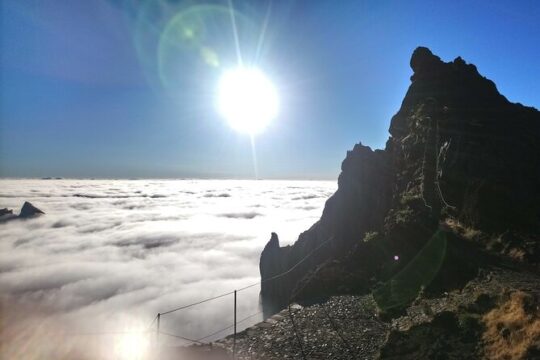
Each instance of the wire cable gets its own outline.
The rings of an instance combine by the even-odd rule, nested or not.
[[[150,329],[157,319],[158,317],[158,315],[156,315],[153,319],[151,323],[148,325],[147,329]]]
[[[197,341],[201,341],[211,337],[218,334],[222,332],[230,329],[234,327],[234,325],[229,325],[231,326],[226,327],[212,333],[201,338],[197,339]],[[237,324],[239,324],[253,317],[261,314],[262,312],[261,310],[260,312],[250,315],[244,318],[239,321],[237,321]]]
[[[352,348],[350,344],[345,338],[340,330],[323,303],[320,304],[320,305],[328,319],[333,329],[337,334],[342,341],[350,352],[353,353],[353,352]]]
[[[192,339],[188,338],[178,335],[162,331],[159,331],[159,334],[162,334],[168,336],[177,338],[188,341],[194,343],[203,344],[203,343],[197,340]]]
[[[316,252],[324,245],[334,238],[330,237],[318,246],[288,270],[282,273],[266,279],[257,282],[241,288],[236,291],[239,292],[250,288],[260,284],[280,278],[290,273],[310,257]],[[159,313],[162,315],[165,315],[171,313],[191,307],[197,305],[214,300],[230,295],[234,294],[234,290],[226,293],[219,295],[186,305],[172,309],[168,311]]]
[[[144,334],[151,333],[151,331],[147,330],[143,330],[145,331],[118,331],[90,332],[81,332],[68,334],[68,336],[96,336],[115,335],[138,334]]]
[[[168,336],[177,338],[188,341],[193,343],[204,344],[203,340],[204,340],[218,334],[222,332],[230,329],[234,327],[234,325],[230,325],[230,326],[221,329],[203,337],[197,339],[193,339],[189,338],[179,335],[167,332],[161,331],[158,333]],[[263,312],[261,311],[254,314],[252,314],[244,318],[239,321],[237,321],[237,324],[241,323],[255,316],[259,315]]]
[[[300,348],[303,360],[306,360],[306,356],[304,350],[302,341],[298,333],[298,332],[291,309],[291,305],[289,303],[288,308],[289,316],[291,320],[291,322],[293,326],[294,333]]]
[[[322,247],[324,245],[334,238],[332,237],[334,236],[330,237],[313,250],[307,255],[303,258],[297,263],[288,270],[282,273],[262,281],[260,282],[262,283],[276,279],[286,275],[291,272],[306,260]]]
[[[332,237],[329,238],[323,242],[303,258],[297,263],[285,272],[281,273],[269,278],[260,281],[244,287],[237,290],[237,292],[239,292],[260,284],[280,278],[290,273],[294,270],[301,264],[316,252],[324,245],[334,238]]]
[[[165,312],[161,312],[160,315],[165,315],[174,312],[191,307],[197,305],[223,297],[234,294],[234,290],[230,292],[226,293],[213,297],[209,298],[193,303],[176,308]]]
[[[181,310],[234,294],[234,291],[230,291],[219,295],[175,308],[165,312],[162,312],[155,316],[148,326],[146,331],[142,331],[98,332],[76,333],[69,335],[76,336],[90,336],[107,335],[130,334],[140,334],[151,333],[150,329],[156,321],[160,315],[166,315]],[[319,245],[313,250],[288,270],[282,273],[238,289],[237,292],[245,290],[260,284],[280,278],[290,273],[310,257],[332,239],[334,237],[330,237]],[[161,331],[158,333],[168,336],[174,337],[195,343],[203,344],[201,341],[206,339],[219,333],[234,327],[234,324],[206,336],[195,340],[178,335]],[[291,318],[297,339],[300,345],[303,359],[306,359],[302,343],[298,335],[296,325],[292,316],[292,313],[289,304],[289,314]],[[237,324],[241,323],[249,319],[262,313],[262,311],[246,317],[237,322]]]

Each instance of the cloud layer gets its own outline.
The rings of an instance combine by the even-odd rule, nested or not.
[[[106,344],[119,336],[87,336],[80,333],[128,331],[146,329],[155,314],[189,303],[251,284],[259,280],[258,263],[260,253],[273,231],[278,233],[283,244],[293,243],[300,232],[310,227],[320,216],[325,200],[336,190],[335,182],[194,180],[0,180],[0,206],[18,210],[24,201],[30,201],[47,214],[31,220],[18,220],[0,224],[0,288],[5,334],[12,345],[1,350],[12,359],[21,356],[21,351],[40,351],[37,357],[50,354],[40,341],[41,331],[50,339],[56,334],[66,345],[63,356],[77,350],[81,341]],[[162,329],[197,339],[232,323],[232,296],[162,317]],[[239,319],[258,312],[258,285],[238,295]],[[163,339],[174,343],[178,340]]]

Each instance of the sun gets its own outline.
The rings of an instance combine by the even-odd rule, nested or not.
[[[121,360],[140,360],[145,359],[148,353],[149,347],[149,343],[148,339],[144,334],[132,333],[127,333],[119,337],[116,341],[114,350],[115,358]]]
[[[272,83],[263,72],[256,68],[240,67],[224,72],[220,79],[218,93],[218,108],[220,113],[228,122],[232,128],[240,132],[254,135],[262,132],[277,115],[279,108],[279,102],[276,89]]]

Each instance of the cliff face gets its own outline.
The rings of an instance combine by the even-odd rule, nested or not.
[[[530,264],[539,264],[540,197],[540,113],[535,109],[511,103],[499,93],[494,83],[480,75],[475,66],[457,58],[452,62],[444,63],[428,49],[420,47],[413,52],[410,65],[414,72],[411,83],[400,109],[392,119],[386,149],[373,151],[368,147],[358,144],[346,155],[338,181],[338,190],[327,202],[320,220],[302,234],[294,245],[282,248],[275,234],[262,252],[260,266],[262,281],[261,296],[268,312],[283,307],[292,299],[310,299],[340,293],[368,291],[378,281],[384,280],[401,269],[414,257],[438,229],[444,230],[450,239],[443,263],[474,271],[475,251],[505,256]],[[263,281],[290,269],[301,260],[304,260],[286,275],[269,281]],[[450,282],[457,279],[449,279],[443,265],[438,276]]]

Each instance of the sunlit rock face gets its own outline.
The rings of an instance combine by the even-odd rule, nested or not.
[[[540,114],[535,108],[512,103],[499,93],[494,83],[479,74],[475,66],[458,57],[447,64],[425,47],[419,47],[413,53],[410,64],[414,72],[411,83],[401,107],[391,121],[390,134],[385,150],[372,150],[359,144],[349,151],[342,165],[338,190],[327,202],[321,219],[299,237],[293,246],[278,249],[274,239],[260,258],[262,279],[279,268],[284,272],[326,241],[328,242],[288,275],[263,285],[262,296],[267,306],[282,307],[292,300],[312,300],[332,294],[367,291],[378,281],[398,271],[413,258],[439,227],[447,232],[450,240],[438,280],[454,285],[465,280],[475,272],[475,252],[466,244],[477,244],[479,248],[527,262],[538,262],[540,252],[537,232],[540,227]],[[472,240],[465,244],[458,241],[463,239]]]

